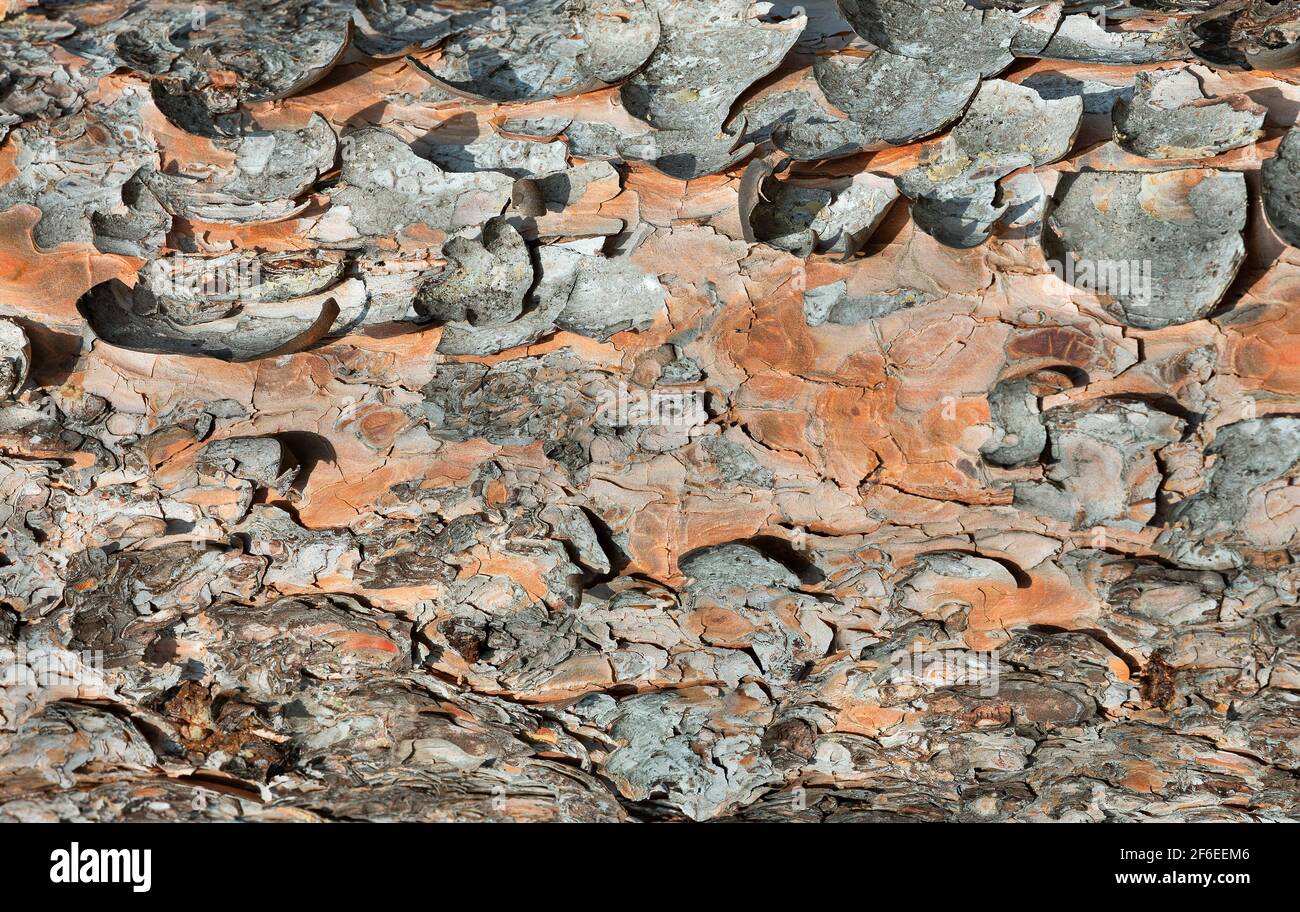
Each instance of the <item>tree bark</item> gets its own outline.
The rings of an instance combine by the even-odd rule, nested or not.
[[[1300,310],[1300,69],[1300,4],[1199,3],[1104,23],[1048,5],[1028,14],[943,0],[920,19],[902,0],[844,0],[759,19],[740,0],[600,0],[484,6],[325,1],[55,5],[0,0],[0,503],[0,820],[443,820],[1270,821],[1298,817],[1300,756]]]

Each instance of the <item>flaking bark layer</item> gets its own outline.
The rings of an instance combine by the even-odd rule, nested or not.
[[[819,0],[791,9],[732,0],[510,0],[498,5],[387,0],[0,2],[0,820],[352,820],[1267,821],[1300,819],[1300,58],[1300,5],[1293,1],[1108,4],[1106,19],[1049,2]]]

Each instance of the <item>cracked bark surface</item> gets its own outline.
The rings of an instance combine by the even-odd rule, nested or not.
[[[1300,819],[1300,207],[1300,3],[1231,1],[1110,6],[1107,22],[1056,4],[840,0],[789,8],[684,0],[520,0],[502,5],[333,0],[217,4],[0,1],[0,820],[835,821],[1275,821]]]

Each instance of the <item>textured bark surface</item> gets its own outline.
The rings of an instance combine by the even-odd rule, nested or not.
[[[1112,3],[1086,14],[1062,3],[864,0],[752,7],[744,0],[137,2],[0,2],[0,820],[1283,820],[1300,818],[1300,11],[1298,2]]]

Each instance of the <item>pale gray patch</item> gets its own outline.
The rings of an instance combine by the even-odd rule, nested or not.
[[[17,395],[24,385],[30,371],[31,355],[30,343],[21,325],[10,319],[0,317],[0,399],[8,400]]]
[[[819,109],[810,92],[801,87],[762,95],[745,104],[729,121],[728,127],[739,124],[743,118],[744,132],[740,142],[759,145],[770,140],[774,132],[783,126],[795,123]]]
[[[541,138],[548,138],[561,135],[572,122],[572,118],[556,115],[506,119],[501,125],[501,129],[504,133]]]
[[[948,246],[963,248],[976,246],[987,240],[996,224],[1008,216],[1009,206],[1001,197],[997,181],[1021,167],[1048,164],[1064,156],[1072,146],[1081,121],[1083,101],[1076,97],[1046,101],[1032,89],[1000,80],[984,82],[960,122],[941,140],[924,151],[920,164],[898,178],[901,191],[914,200],[912,216],[919,228]]]
[[[1079,13],[1065,16],[1056,32],[1039,54],[1044,58],[1087,62],[1136,65],[1187,59],[1190,55],[1185,38],[1174,28],[1147,33],[1132,31],[1108,31],[1087,14]]]
[[[946,60],[951,64],[989,77],[1006,68],[1014,58],[1010,49],[1022,27],[1014,11],[1001,9],[978,9],[961,0],[840,0],[840,8],[856,32],[875,46],[897,55],[922,59]]]
[[[586,571],[599,574],[609,573],[612,568],[608,557],[587,515],[580,507],[567,504],[552,504],[544,508],[539,514],[539,518],[548,524],[556,537],[572,545],[576,562]]]
[[[988,239],[993,228],[1008,213],[1008,205],[999,201],[997,181],[1011,172],[1034,163],[1029,152],[984,152],[962,149],[955,134],[950,134],[923,152],[921,162],[896,180],[903,193],[913,200],[912,217],[919,228],[946,245],[961,248],[976,246]]]
[[[183,254],[175,254],[150,261],[141,267],[137,283],[172,302],[223,307],[236,303],[272,303],[322,293],[342,279],[345,265],[342,256],[321,251],[307,251],[272,254],[261,254],[243,251],[213,257]]]
[[[876,293],[854,296],[848,295],[848,282],[842,281],[807,290],[804,294],[803,303],[806,323],[813,327],[829,323],[837,325],[858,325],[887,316],[897,311],[925,304],[931,297],[916,289],[907,289],[889,293]]]
[[[449,172],[498,171],[516,178],[542,176],[564,170],[567,162],[567,150],[563,142],[540,142],[512,139],[487,131],[467,142],[461,143],[445,141],[439,130],[435,130],[413,146],[416,152]]]
[[[1053,100],[1044,98],[1031,88],[1000,80],[990,80],[981,85],[973,101],[951,134],[959,149],[972,159],[984,156],[1025,153],[1030,156],[1033,165],[1042,166],[1059,160],[1069,152],[1079,129],[1083,110],[1082,98],[1072,97]]]
[[[889,213],[900,194],[894,180],[867,172],[853,176],[847,186],[834,186],[834,200],[817,215],[810,227],[818,238],[817,251],[852,255],[874,234]]]
[[[80,771],[110,768],[147,770],[155,768],[158,761],[147,740],[129,719],[120,718],[105,708],[66,701],[51,701],[18,722],[6,739],[6,750],[0,757],[0,776],[9,781],[32,781],[56,789],[73,789]],[[51,763],[50,757],[60,757],[59,763]]]
[[[630,135],[609,124],[583,121],[565,121],[561,129],[571,154],[581,158],[602,160],[618,158],[620,145],[626,143],[631,147],[642,146],[636,150],[654,155],[655,151],[653,133]],[[529,129],[539,130],[544,129],[549,130],[556,120],[549,119],[528,124]]]
[[[661,42],[644,67],[623,85],[619,95],[628,112],[661,130],[683,131],[704,137],[719,131],[734,101],[751,84],[776,68],[797,39],[806,19],[805,15],[776,24],[764,24],[753,18],[749,0],[652,0],[663,25]]]
[[[96,336],[114,345],[145,352],[199,355],[231,361],[247,361],[306,345],[364,316],[366,301],[365,285],[352,278],[313,292],[337,277],[338,262],[293,253],[269,256],[268,276],[264,284],[238,285],[207,293],[201,279],[197,290],[178,280],[204,258],[172,257],[162,266],[146,265],[133,289],[114,279],[91,288],[77,304]],[[217,270],[237,267],[246,254],[223,256]],[[307,292],[301,296],[285,297],[296,291]]]
[[[700,446],[708,455],[709,460],[716,466],[719,476],[730,485],[746,487],[772,488],[775,483],[775,477],[771,470],[762,465],[749,450],[729,438],[722,436],[707,436],[700,439]]]
[[[592,183],[616,177],[617,173],[609,163],[601,161],[595,161],[581,164],[563,171],[544,176],[536,181],[544,211],[561,212],[581,200]]]
[[[606,259],[602,257],[583,256],[579,261],[575,280],[566,302],[556,321],[560,328],[603,341],[620,332],[644,330],[665,307],[667,292],[656,278],[643,272],[626,258]]]
[[[598,433],[613,434],[615,430],[600,421],[601,399],[616,392],[616,382],[607,374],[593,369],[567,348],[541,355],[502,360],[490,365],[475,363],[446,363],[438,365],[432,380],[421,391],[425,401],[421,409],[438,437],[460,441],[480,437],[495,444],[514,445],[540,440],[573,441],[584,451]]]
[[[195,467],[200,477],[223,479],[227,476],[249,482],[285,496],[299,471],[297,463],[281,442],[273,437],[232,437],[206,443],[199,451],[195,459]]]
[[[267,504],[254,504],[246,517],[232,529],[263,553],[266,563],[264,582],[269,585],[313,586],[319,577],[337,568],[341,562],[356,554],[358,548],[355,536],[348,529],[306,529],[288,513],[279,507]],[[282,547],[267,547],[264,543],[282,543]]]
[[[430,66],[414,59],[410,62],[439,83],[455,91],[499,102],[532,101],[584,92],[617,82],[645,62],[659,42],[659,19],[651,5],[641,0],[513,0],[504,0],[492,7],[462,12],[453,17],[450,36],[442,47],[442,55]]]
[[[1146,330],[1200,320],[1219,304],[1246,256],[1243,237],[1248,203],[1243,174],[1210,170],[1179,170],[1156,173],[1118,172],[1087,172],[1062,177],[1044,239],[1053,257],[1064,263],[1066,256],[1094,268],[1118,264],[1136,265],[1141,281],[1098,289],[1106,293],[1106,307],[1117,320]]]
[[[480,239],[453,238],[443,246],[443,256],[449,262],[443,272],[426,284],[416,296],[415,308],[422,316],[445,322],[466,322],[475,327],[501,326],[518,318],[522,312],[525,298],[534,281],[534,271],[527,245],[516,229],[503,219],[495,217],[484,224]]]
[[[1215,456],[1202,490],[1181,502],[1174,508],[1173,519],[1187,525],[1192,534],[1199,536],[1236,529],[1245,515],[1250,495],[1261,486],[1282,477],[1294,469],[1300,460],[1300,418],[1276,415],[1242,421],[1219,428],[1205,454]]]
[[[707,819],[734,805],[746,803],[779,778],[765,755],[758,751],[761,734],[757,731],[722,735],[708,729],[710,710],[671,692],[631,696],[610,709],[609,734],[617,746],[603,763],[604,773],[615,780],[629,798],[642,801],[661,793],[667,802],[695,820]],[[587,697],[573,708],[585,718],[593,707]]]
[[[866,173],[825,188],[804,186],[770,176],[762,180],[761,194],[748,219],[755,239],[804,258],[814,251],[851,255],[864,243],[882,222],[899,195],[893,180]]]
[[[358,0],[353,17],[355,28],[353,40],[356,47],[369,56],[380,58],[396,57],[416,49],[433,48],[452,32],[452,10],[423,0]]]
[[[1000,225],[1008,230],[1008,236],[1017,236],[1036,244],[1040,238],[1048,197],[1041,181],[1035,172],[1027,170],[1008,175],[999,184],[1000,200],[1007,208],[1000,220]]]
[[[878,51],[866,59],[845,55],[817,58],[814,62],[814,74],[828,101],[847,114],[863,131],[863,144],[885,143],[900,145],[915,141],[938,132],[959,118],[980,87],[980,72],[948,64],[942,54],[927,60]]]
[[[847,281],[841,281],[809,289],[803,293],[803,307],[807,324],[814,327],[825,323],[832,309],[847,296]]]
[[[292,343],[317,327],[327,312],[328,301],[317,305],[317,312],[279,315],[233,314],[227,317],[203,319],[207,314],[190,315],[174,311],[140,314],[132,301],[130,289],[113,280],[90,290],[82,299],[82,308],[95,335],[114,345],[137,351],[170,354],[200,355],[230,361],[246,361],[263,357]]]
[[[1047,434],[1038,407],[1038,402],[1027,379],[998,381],[988,395],[991,422],[995,432],[981,448],[980,452],[985,461],[998,466],[1011,468],[1030,464],[1038,460],[1047,442]]]
[[[91,221],[95,247],[102,252],[149,259],[158,256],[166,244],[167,236],[173,225],[172,217],[149,187],[145,177],[148,169],[143,169],[121,186],[122,206],[112,210],[91,212]]]
[[[138,89],[109,104],[92,104],[56,123],[38,121],[13,131],[8,142],[16,142],[19,150],[14,162],[17,175],[0,187],[0,211],[22,203],[41,209],[42,216],[32,232],[37,245],[48,249],[67,242],[85,243],[94,241],[93,214],[126,212],[122,189],[145,167],[154,165],[157,151],[145,132],[141,118],[142,93]],[[98,141],[87,141],[89,135],[103,137]]]
[[[680,180],[690,180],[724,171],[742,161],[754,149],[751,144],[744,142],[742,129],[733,134],[718,132],[705,135],[688,131],[658,130],[653,133],[653,151],[648,155],[645,140],[637,138],[619,147],[619,157],[630,160],[641,160],[667,175]]]
[[[772,139],[774,146],[794,159],[802,161],[827,160],[853,155],[863,150],[871,141],[869,132],[853,120],[833,119],[829,114],[817,113],[807,113],[800,115],[789,123],[781,124],[774,128]]]
[[[124,16],[95,24],[79,19],[74,9],[69,17],[79,26],[76,34],[62,42],[70,51],[94,60],[96,76],[123,66],[152,77],[163,112],[184,128],[203,126],[222,132],[220,117],[236,110],[241,103],[281,99],[312,84],[331,69],[349,44],[354,0],[240,0],[203,6],[198,17],[194,3],[133,1]],[[237,74],[235,86],[213,81],[212,74],[219,71]]]
[[[1115,140],[1125,150],[1144,157],[1158,160],[1208,158],[1233,149],[1253,144],[1260,135],[1267,110],[1242,94],[1212,98],[1206,94],[1197,75],[1187,68],[1139,72],[1136,77],[1136,92],[1132,100],[1118,102],[1112,112]]]
[[[995,225],[1004,218],[1008,210],[1007,205],[997,203],[997,185],[991,181],[974,183],[953,182],[940,190],[917,197],[912,206],[912,217],[918,227],[941,243],[954,248],[968,248],[978,246],[988,239]]]
[[[663,367],[660,376],[660,382],[668,385],[685,384],[698,382],[704,378],[704,373],[696,361],[681,354],[678,346],[673,346],[673,350],[677,353],[677,357]]]
[[[1018,17],[1018,29],[1012,41],[1010,50],[1018,57],[1038,57],[1057,31],[1063,19],[1064,13],[1064,2],[1048,2],[1040,6],[1036,1],[1018,5],[1022,8]],[[995,9],[1003,4],[989,4]]]
[[[1300,247],[1300,128],[1292,128],[1279,145],[1275,156],[1264,163],[1262,167],[1263,201],[1266,214],[1270,223],[1284,241],[1294,247]]]
[[[597,159],[619,158],[630,161],[641,161],[674,178],[688,180],[722,171],[740,162],[752,151],[752,145],[744,141],[743,127],[731,135],[721,130],[705,135],[683,130],[660,129],[638,134],[628,134],[607,123],[574,121],[564,132],[571,154],[580,158]]]
[[[756,239],[776,248],[788,251],[801,258],[809,256],[815,248],[818,239],[812,225],[834,198],[830,190],[803,186],[769,176],[762,181],[762,187],[757,204],[750,215],[750,226]]]
[[[451,232],[480,224],[501,213],[509,202],[513,180],[508,175],[490,171],[461,174],[448,172],[415,154],[407,143],[385,130],[369,129],[346,135],[343,141],[348,153],[343,158],[341,185],[331,190],[332,207],[313,233],[323,241],[345,241],[354,238],[389,237],[409,225],[425,225]]]
[[[35,20],[16,19],[0,23],[0,140],[4,139],[9,129],[25,122],[38,119],[47,120],[74,113],[83,106],[85,93],[94,85],[55,59],[52,40],[67,36],[74,31],[74,26]]]
[[[873,320],[882,318],[898,311],[926,304],[933,298],[929,295],[916,289],[907,289],[896,292],[868,294],[855,296],[846,296],[832,307],[827,317],[827,322],[839,325],[858,325]]]
[[[300,208],[296,199],[314,186],[322,173],[334,167],[337,153],[337,138],[326,120],[315,113],[306,127],[298,130],[265,131],[248,133],[233,139],[215,141],[237,154],[233,174],[220,174],[205,178],[153,171],[146,172],[145,179],[156,196],[172,214],[204,222],[240,224],[284,217]]]
[[[629,113],[657,129],[649,138],[618,144],[619,155],[647,162],[672,177],[689,179],[723,170],[748,153],[744,126],[724,130],[732,104],[750,85],[777,68],[797,39],[808,18],[804,14],[778,23],[764,23],[755,18],[749,0],[651,0],[662,25],[661,41],[645,65],[620,86],[620,99]]]
[[[511,321],[478,326],[462,321],[448,323],[438,349],[445,354],[491,354],[536,341],[558,328],[604,340],[619,332],[645,329],[666,304],[666,291],[655,277],[647,275],[625,258],[608,259],[553,245],[537,249],[540,278],[528,296],[521,314]]]
[[[1087,114],[1103,114],[1110,113],[1118,101],[1133,98],[1134,85],[1121,86],[1094,80],[1083,80],[1057,73],[1037,73],[1026,78],[1021,84],[1035,90],[1044,98],[1053,100],[1076,96],[1083,99],[1083,111]]]
[[[1050,460],[1041,481],[1015,483],[1013,504],[1018,508],[1057,519],[1081,530],[1105,523],[1132,529],[1139,528],[1145,523],[1134,516],[1144,504],[1149,513],[1162,478],[1154,457],[1159,449],[1180,439],[1185,423],[1143,403],[1104,399],[1051,409],[1042,415],[1050,444]]]
[[[614,85],[641,67],[658,45],[661,37],[660,17],[653,4],[634,0],[573,0],[584,44],[578,53],[577,68],[585,77],[607,85]]]
[[[496,325],[473,326],[467,322],[451,322],[444,326],[438,349],[441,353],[453,355],[482,355],[493,354],[535,342],[554,332],[557,319],[567,303],[578,276],[580,255],[560,247],[544,246],[536,251],[540,276],[527,299],[522,313],[512,321]]]
[[[750,545],[738,542],[733,542],[703,549],[688,555],[680,560],[680,570],[689,580],[688,589],[697,592],[723,591],[734,588],[746,589],[777,588],[796,590],[801,585],[798,577],[782,564],[766,556]]]

